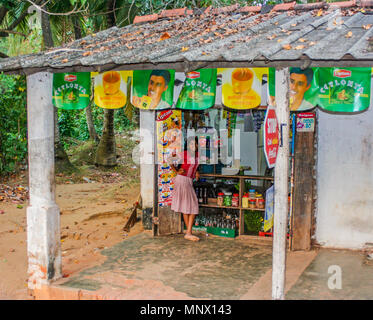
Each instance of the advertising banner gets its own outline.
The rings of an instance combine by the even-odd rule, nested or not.
[[[57,73],[53,74],[53,105],[58,108],[74,110],[86,108],[90,102],[91,80],[89,72],[84,72],[80,73]]]
[[[262,79],[264,74],[268,74],[268,68],[224,68],[218,69],[218,73],[222,75],[222,104],[228,108],[237,109],[249,109],[258,107],[260,105],[261,101]]]
[[[202,69],[194,71],[188,73],[183,77],[185,77],[183,86],[179,95],[175,106],[177,109],[194,110],[201,110],[211,108],[215,104],[217,73],[217,69]],[[178,79],[179,81],[183,79]]]
[[[132,104],[136,107],[143,109],[154,110],[168,109],[172,107],[173,101],[174,82],[175,74],[175,70],[135,70],[133,73],[132,98]]]
[[[125,106],[127,101],[127,87],[128,77],[132,75],[132,71],[107,71],[99,74],[94,77],[95,86],[94,89],[94,100],[96,105],[102,108],[109,109],[116,109],[121,108]]]
[[[300,68],[290,68],[290,82],[289,87],[290,99],[289,103],[290,111],[303,111],[312,109],[317,105],[322,109],[334,112],[355,112],[362,111],[368,108],[370,103],[371,79],[371,68],[307,68],[303,70]],[[269,100],[273,105],[275,102],[275,69],[270,67],[269,74]]]
[[[320,107],[328,111],[343,112],[353,112],[362,111],[368,108],[370,103],[371,77],[371,68],[318,68],[318,103]]]

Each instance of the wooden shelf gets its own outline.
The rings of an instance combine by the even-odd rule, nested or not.
[[[221,206],[213,204],[199,204],[200,207],[218,208],[227,209],[236,209],[241,210],[258,211],[265,211],[265,209],[261,209],[257,208],[253,209],[249,208],[238,207],[228,206]]]
[[[213,174],[202,174],[201,172],[200,176],[202,177],[227,178],[243,179],[260,180],[267,180],[272,181],[275,179],[272,177],[267,176],[245,175],[231,175]]]

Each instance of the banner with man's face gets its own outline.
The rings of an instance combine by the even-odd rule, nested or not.
[[[303,70],[299,68],[290,68],[289,101],[290,111],[303,111],[312,109],[317,105],[322,109],[335,112],[353,112],[362,111],[368,108],[370,103],[371,68],[307,68]],[[272,105],[275,103],[275,69],[270,67],[269,76],[269,100]]]
[[[132,104],[136,107],[143,109],[154,110],[168,109],[172,107],[173,101],[174,80],[175,76],[175,70],[135,70],[133,73],[132,98]]]

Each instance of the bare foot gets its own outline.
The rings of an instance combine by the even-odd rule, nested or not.
[[[201,240],[199,238],[195,236],[190,234],[186,234],[184,237],[185,239],[193,241],[197,241]]]

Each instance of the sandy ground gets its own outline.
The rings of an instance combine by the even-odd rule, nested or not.
[[[121,241],[126,238],[143,231],[141,222],[137,222],[128,234],[122,230],[131,212],[131,209],[139,194],[139,185],[125,186],[119,183],[85,183],[83,184],[67,184],[57,185],[56,192],[56,201],[61,211],[61,240],[63,276],[67,278],[72,274],[96,263],[101,263],[105,258],[98,252]],[[0,299],[29,299],[27,287],[27,247],[26,224],[26,214],[27,202],[21,205],[1,202],[0,206],[4,213],[0,215]]]

